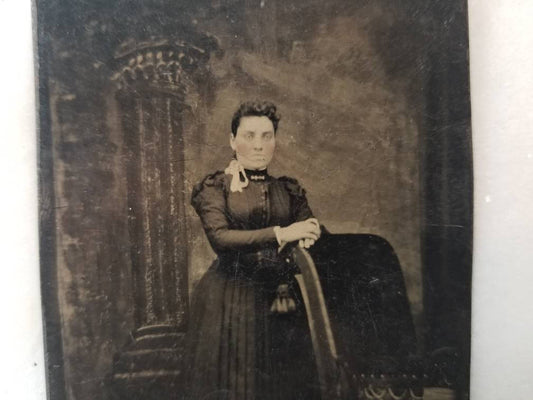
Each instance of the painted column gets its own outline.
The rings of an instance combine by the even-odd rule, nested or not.
[[[181,42],[161,41],[141,44],[117,57],[114,79],[118,86],[117,99],[119,104],[125,145],[128,215],[135,314],[135,327],[130,345],[116,357],[111,382],[119,397],[150,399],[176,392],[181,384],[182,369],[181,364],[183,339],[187,326],[188,301],[187,236],[185,228],[184,200],[182,112],[185,107],[192,74],[207,62],[209,55],[206,50]]]

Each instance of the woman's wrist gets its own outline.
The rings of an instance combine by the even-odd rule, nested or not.
[[[274,228],[273,229],[275,234],[275,236],[279,246],[282,246],[283,244],[281,229],[283,229],[279,226],[272,227]]]

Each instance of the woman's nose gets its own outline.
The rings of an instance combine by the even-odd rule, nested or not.
[[[263,144],[262,140],[258,139],[260,140],[255,140],[253,146],[254,144],[254,149],[259,150],[261,150],[263,146]]]

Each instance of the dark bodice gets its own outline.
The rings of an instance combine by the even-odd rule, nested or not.
[[[227,194],[227,208],[230,228],[242,230],[256,230],[278,225],[285,226],[291,224],[290,205],[290,197],[284,186],[277,180],[268,177],[263,181],[250,181],[249,185],[241,192],[231,192]]]
[[[308,205],[304,191],[296,180],[286,177],[276,178],[266,175],[263,180],[249,180],[249,184],[239,192],[231,192],[230,187],[232,176],[219,172],[208,176],[193,189],[192,204],[200,217],[205,231],[211,245],[222,261],[226,264],[233,264],[254,265],[260,267],[266,263],[277,262],[277,249],[278,245],[273,227],[278,226],[284,227],[296,222],[312,217],[312,213]]]

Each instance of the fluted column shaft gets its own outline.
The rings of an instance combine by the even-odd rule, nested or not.
[[[154,91],[148,95],[122,96],[121,103],[127,153],[127,173],[129,229],[131,244],[131,257],[134,281],[135,315],[137,328],[155,325],[172,325],[183,328],[186,321],[187,305],[187,272],[186,235],[184,222],[183,175],[183,151],[181,119],[182,100],[167,94],[158,93]]]

